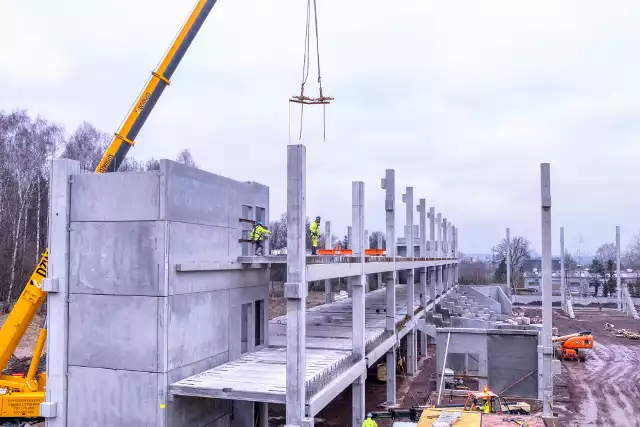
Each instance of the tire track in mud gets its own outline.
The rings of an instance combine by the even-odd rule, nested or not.
[[[590,352],[585,363],[568,361],[563,363],[563,369],[567,369],[573,389],[571,394],[584,397],[577,403],[578,411],[567,425],[574,427],[592,426],[613,427],[640,427],[640,347],[627,345],[624,340],[619,344],[611,342],[613,337],[603,336],[599,334],[601,339],[596,338],[594,347]]]

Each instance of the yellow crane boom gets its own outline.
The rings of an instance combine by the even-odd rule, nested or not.
[[[193,10],[150,78],[103,155],[95,171],[99,173],[116,172],[124,160],[129,150],[134,144],[135,139],[165,88],[169,85],[172,75],[215,4],[217,0],[199,0]],[[0,375],[5,369],[7,364],[45,298],[46,294],[42,288],[42,281],[47,275],[48,249],[44,254],[2,327],[0,331]],[[43,326],[40,333],[29,371],[26,378],[11,376],[0,376],[0,389],[6,389],[6,394],[0,394],[0,417],[30,417],[39,416],[39,402],[44,401],[44,386],[47,378],[42,374],[36,378],[36,370],[47,333]],[[34,391],[38,399],[34,400]],[[34,405],[26,402],[36,402]]]

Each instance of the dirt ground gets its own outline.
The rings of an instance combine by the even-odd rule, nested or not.
[[[563,374],[556,380],[554,390],[556,411],[559,415],[559,425],[573,427],[599,426],[614,427],[640,427],[640,342],[621,337],[615,337],[613,332],[604,331],[605,323],[611,323],[617,328],[623,328],[638,332],[640,328],[640,322],[613,310],[604,309],[600,311],[596,309],[575,308],[576,319],[570,319],[557,310],[554,311],[553,325],[558,328],[560,334],[565,334],[583,331],[591,331],[594,336],[594,348],[590,350],[586,362],[567,361],[563,362]]]
[[[409,377],[401,374],[397,375],[397,403],[399,408],[407,408],[424,404],[430,392],[435,389],[435,346],[430,345],[428,349],[428,356],[420,359],[418,365],[418,371],[415,376]],[[351,425],[352,405],[351,388],[349,387],[335,399],[315,417],[315,427],[342,427]],[[369,370],[366,383],[366,412],[386,410],[382,405],[386,400],[386,383],[377,380],[376,366],[372,366]],[[281,427],[285,425],[285,409],[283,405],[269,405],[269,425],[273,427]],[[377,420],[378,427],[391,427],[392,420]]]

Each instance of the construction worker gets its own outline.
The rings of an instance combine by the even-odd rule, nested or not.
[[[255,248],[254,255],[257,256],[259,255],[264,256],[264,237],[272,233],[268,229],[264,227],[262,222],[258,221],[252,230],[250,234],[250,240],[255,243]]]
[[[318,240],[320,236],[320,223],[321,219],[320,216],[317,216],[314,221],[310,224],[310,230],[312,245],[312,255],[316,255],[317,254],[317,250]]]
[[[362,425],[362,427],[377,427],[377,423],[373,420],[372,419],[372,414],[370,413],[368,413],[365,420],[363,420]]]
[[[486,414],[488,414],[490,412],[489,407],[489,403],[487,398],[484,403],[482,407],[482,411]]]

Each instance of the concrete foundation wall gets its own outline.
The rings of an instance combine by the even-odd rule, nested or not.
[[[460,286],[459,289],[461,293],[465,295],[469,295],[472,299],[476,301],[482,306],[488,307],[488,308],[496,313],[502,313],[502,307],[499,302],[475,289],[475,287],[469,286]]]
[[[490,285],[492,286],[474,286],[473,288],[484,295],[489,297],[498,302],[501,306],[502,314],[506,314],[508,315],[512,314],[512,304],[509,298],[504,291],[503,286]]]
[[[71,183],[69,250],[68,407],[68,426],[77,427],[90,425],[111,426],[230,426],[230,402],[213,399],[173,398],[167,395],[167,385],[267,345],[268,295],[268,274],[266,269],[177,271],[176,265],[187,266],[202,263],[234,264],[242,253],[241,238],[248,225],[239,218],[256,220],[259,209],[262,221],[268,222],[269,188],[260,184],[239,182],[164,160],[157,172],[74,175]],[[263,332],[256,335],[255,322],[261,322]]]

